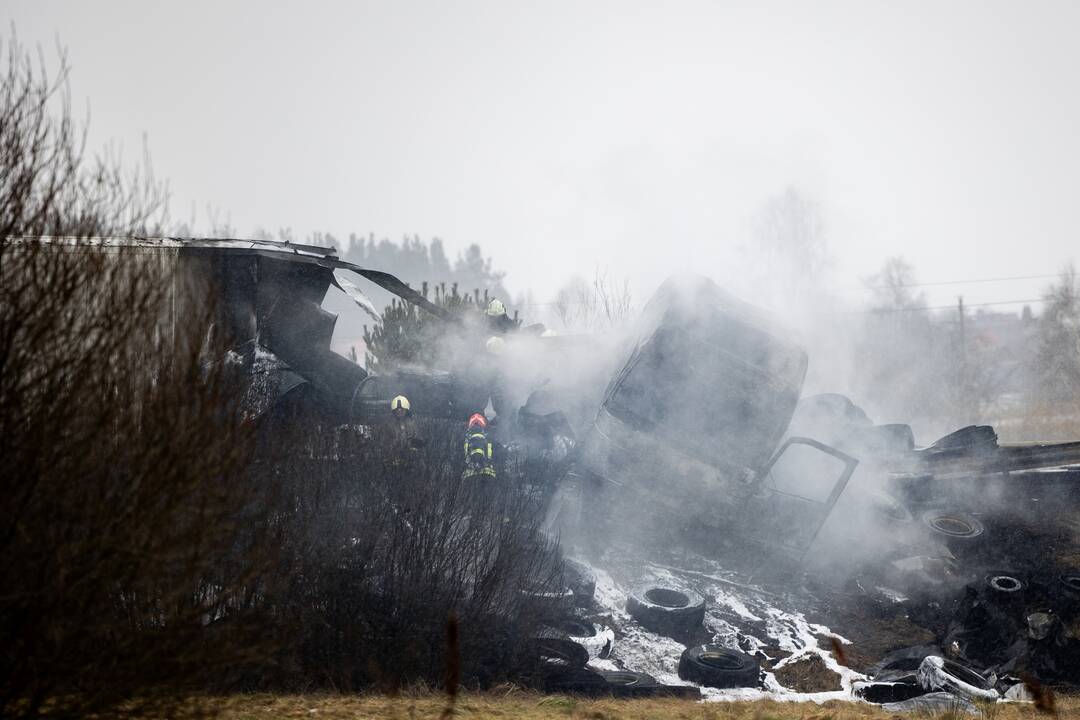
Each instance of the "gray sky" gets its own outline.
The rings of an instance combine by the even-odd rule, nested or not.
[[[767,198],[791,183],[820,201],[828,224],[835,286],[854,287],[889,255],[903,254],[915,265],[923,282],[1053,273],[1076,254],[1080,166],[1080,2],[539,2],[61,2],[9,0],[2,6],[24,43],[51,50],[55,37],[69,48],[76,108],[89,102],[94,145],[113,140],[134,160],[146,132],[156,171],[171,182],[173,217],[205,223],[207,203],[220,208],[243,235],[258,227],[400,236],[442,237],[452,252],[476,241],[507,271],[513,292],[530,287],[545,300],[572,271],[628,276],[642,294],[672,271],[694,269],[721,279],[741,276],[752,216]],[[951,302],[960,291],[970,303],[1038,296],[1042,280],[928,288],[930,302]]]

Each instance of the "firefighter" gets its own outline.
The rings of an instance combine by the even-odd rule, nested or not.
[[[502,333],[506,333],[517,329],[517,323],[508,316],[504,304],[496,298],[489,302],[485,312],[489,325],[495,332]]]
[[[396,421],[402,422],[411,417],[411,405],[407,397],[403,395],[398,395],[391,400],[391,413]]]
[[[464,478],[483,476],[496,478],[493,455],[493,444],[487,436],[487,421],[482,413],[474,413],[468,420],[466,435],[464,444],[465,462]]]
[[[504,443],[508,441],[516,434],[515,419],[518,405],[514,401],[516,396],[512,391],[510,368],[506,367],[507,342],[501,337],[495,334],[485,341],[486,362],[489,369],[487,390],[492,408],[496,416],[494,421],[500,438]]]
[[[417,437],[415,424],[412,414],[410,401],[403,395],[397,395],[390,402],[391,412],[398,441],[401,447],[415,450],[424,444]]]

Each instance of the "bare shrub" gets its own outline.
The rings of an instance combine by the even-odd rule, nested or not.
[[[799,309],[811,298],[816,296],[824,274],[830,263],[827,232],[822,206],[811,197],[793,186],[789,186],[780,193],[769,198],[754,216],[752,228],[753,250],[745,265],[746,271],[753,275],[756,289],[770,288],[776,302],[787,309]]]
[[[912,291],[917,286],[914,270],[902,257],[887,259],[879,273],[867,279],[867,284],[874,294],[873,309],[862,322],[854,343],[853,385],[875,410],[891,414],[923,429],[941,433],[958,426],[980,422],[1001,396],[1008,372],[1002,361],[1002,352],[974,333],[965,333],[963,325],[951,313],[945,316],[935,315],[927,308],[924,294]]]
[[[1080,412],[1076,409],[1080,400],[1080,280],[1073,265],[1069,265],[1062,272],[1058,281],[1050,285],[1044,292],[1044,310],[1038,321],[1038,340],[1030,370],[1029,386],[1019,410],[1017,422],[1009,428],[1010,440],[1070,441],[1080,437]]]
[[[1044,310],[1039,321],[1039,344],[1034,364],[1037,380],[1036,395],[1043,401],[1058,402],[1068,406],[1075,406],[1080,400],[1080,283],[1075,268],[1071,265],[1064,269],[1058,282],[1050,286],[1044,294]]]
[[[330,429],[319,425],[316,418],[299,417],[289,431],[279,426],[272,437],[292,437],[290,443],[272,442],[276,449],[256,461],[256,473],[286,477],[292,513],[282,517],[282,548],[291,566],[287,580],[268,592],[265,601],[295,641],[278,665],[281,676],[263,667],[252,675],[277,687],[316,685],[348,690],[373,686],[393,691],[419,680],[437,686],[446,678],[444,639],[448,617],[455,615],[460,634],[460,680],[469,686],[486,685],[521,671],[525,660],[523,644],[532,627],[544,619],[545,610],[528,590],[553,585],[560,570],[556,548],[539,535],[538,499],[521,467],[513,463],[500,467],[497,481],[462,478],[460,424],[426,420],[417,426],[424,447],[412,448],[387,427]]]
[[[164,702],[178,692],[200,687],[260,644],[223,642],[228,633],[207,636],[205,629],[246,593],[255,575],[266,569],[266,544],[244,520],[262,518],[262,494],[237,482],[250,455],[250,432],[241,421],[237,390],[227,362],[207,362],[209,311],[180,313],[187,321],[168,324],[172,273],[154,255],[32,242],[8,249],[0,280],[0,447],[5,465],[2,507],[5,531],[0,540],[5,592],[0,599],[4,650],[0,698],[5,714],[34,712],[43,704],[57,712],[113,710],[137,696],[144,703]]]
[[[213,307],[183,306],[185,292],[175,287],[168,254],[121,249],[86,238],[99,233],[128,234],[151,228],[165,198],[162,188],[144,176],[126,174],[113,159],[84,160],[80,135],[70,117],[64,57],[52,78],[12,41],[0,77],[0,453],[4,468],[0,498],[0,561],[4,590],[0,595],[0,714],[6,717],[100,713],[119,715],[171,707],[179,693],[207,685],[211,678],[262,645],[237,629],[209,634],[207,628],[249,590],[252,577],[268,563],[258,527],[244,527],[246,518],[261,517],[258,496],[232,482],[249,456],[249,431],[240,421],[230,365],[219,361],[223,339],[208,334]],[[39,240],[42,234],[64,235],[64,240]]]
[[[592,289],[584,279],[579,276],[573,276],[557,293],[553,306],[554,314],[564,329],[581,328],[588,328],[596,314],[596,303]]]
[[[558,291],[553,306],[554,315],[564,329],[587,330],[603,330],[619,327],[630,319],[633,308],[632,294],[627,280],[615,280],[597,268],[591,284],[579,276],[574,276]]]

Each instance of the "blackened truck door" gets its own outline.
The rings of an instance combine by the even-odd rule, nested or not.
[[[843,452],[810,438],[792,437],[785,441],[758,476],[757,489],[748,500],[748,534],[759,543],[801,563],[847,485],[859,461]]]

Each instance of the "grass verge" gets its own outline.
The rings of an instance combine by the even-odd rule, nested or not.
[[[876,706],[863,703],[832,701],[823,704],[766,701],[705,702],[677,699],[594,699],[542,694],[510,688],[491,692],[461,694],[453,710],[448,710],[446,696],[430,692],[406,693],[396,697],[370,694],[354,695],[236,695],[199,701],[191,707],[195,716],[199,708],[218,713],[221,720],[270,720],[276,718],[311,718],[317,720],[333,719],[382,718],[408,720],[432,718],[459,718],[480,719],[495,718],[611,720],[839,720],[871,718],[889,718],[896,720],[906,716],[885,712]],[[1008,720],[1043,717],[1031,704],[998,704],[981,711],[984,720]],[[1080,696],[1057,697],[1057,717],[1080,717]],[[962,713],[927,714],[920,713],[911,717],[970,718]]]

